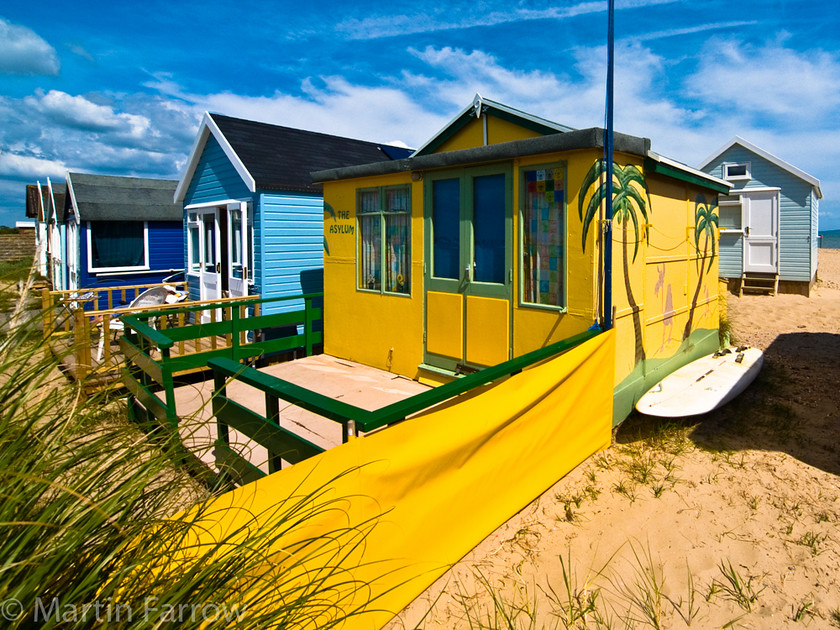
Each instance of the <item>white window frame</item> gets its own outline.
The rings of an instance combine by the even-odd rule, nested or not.
[[[751,179],[751,162],[725,162],[723,165],[723,179],[730,181],[742,181]],[[745,168],[745,175],[730,175],[728,170],[732,167],[743,167]]]
[[[89,273],[101,273],[131,271],[146,271],[150,270],[149,239],[148,222],[143,220],[144,256],[144,264],[139,266],[100,267],[93,267],[92,240],[92,228],[91,226],[93,222],[87,220],[86,224],[87,254],[87,269]]]

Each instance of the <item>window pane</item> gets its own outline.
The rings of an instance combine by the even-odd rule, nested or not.
[[[203,220],[204,228],[204,271],[209,272],[215,272],[216,256],[215,223],[215,219],[214,215],[206,215]]]
[[[379,202],[379,190],[361,190],[359,193],[359,201],[358,212],[359,214],[366,213],[375,213],[380,211]]]
[[[231,236],[230,253],[231,269],[233,277],[237,279],[242,279],[243,266],[242,253],[242,230],[241,211],[237,210],[230,210],[230,232]]]
[[[410,214],[406,213],[396,214],[386,216],[386,223],[387,243],[386,258],[387,280],[386,291],[409,294],[410,290],[410,265],[411,261],[410,248]]]
[[[743,164],[731,164],[725,166],[726,174],[726,178],[735,177],[743,177],[747,176],[747,165],[742,163]]]
[[[565,273],[564,264],[564,234],[565,216],[564,173],[562,168],[551,168],[524,171],[523,244],[523,302],[556,306],[563,306]]]
[[[145,255],[144,226],[143,222],[123,222],[115,221],[105,222],[97,221],[89,224],[91,231],[92,267],[97,268],[133,267],[145,265]]]
[[[475,280],[480,282],[505,283],[505,177],[501,174],[477,177],[473,180],[474,192],[473,225],[474,268],[473,275]]]
[[[379,290],[381,286],[381,218],[379,214],[359,216],[360,240],[360,261],[359,270],[360,274],[359,283],[360,288]]]
[[[200,271],[200,235],[198,226],[190,226],[189,231],[189,241],[190,263],[190,271]]]
[[[433,277],[458,279],[460,275],[459,243],[460,209],[460,183],[459,179],[434,180],[432,189]]]
[[[738,205],[727,204],[719,206],[719,227],[726,229],[741,229],[742,221],[742,207],[739,203]]]

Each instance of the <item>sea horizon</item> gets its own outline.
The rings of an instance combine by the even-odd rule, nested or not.
[[[818,232],[822,238],[820,240],[820,248],[827,249],[840,249],[840,230],[827,230]]]

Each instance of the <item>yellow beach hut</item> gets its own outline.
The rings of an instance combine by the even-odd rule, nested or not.
[[[572,129],[476,95],[474,101],[408,159],[319,171],[312,178],[323,185],[325,204],[324,234],[325,352],[436,385],[568,338],[597,325],[616,329],[614,426],[622,421],[642,394],[666,374],[718,347],[717,195],[729,192],[729,183],[652,152],[650,139],[615,133],[612,209],[605,209],[604,129]],[[611,235],[612,273],[604,273],[604,234]]]

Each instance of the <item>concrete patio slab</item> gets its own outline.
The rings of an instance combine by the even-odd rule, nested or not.
[[[427,390],[428,386],[398,375],[350,361],[322,354],[270,365],[260,371],[341,401],[368,410],[375,410]],[[213,391],[213,379],[209,377],[202,382],[175,387],[176,410],[180,419],[179,430],[184,444],[204,462],[215,470],[213,443],[217,436],[217,430],[210,403]],[[321,448],[331,448],[341,443],[342,429],[340,424],[311,412],[289,404],[284,407],[281,400],[280,425]],[[227,394],[233,400],[257,413],[265,414],[265,400],[262,392],[240,382],[234,381],[227,386]],[[256,466],[267,472],[267,450],[251,441],[245,436],[231,429],[230,434],[231,446]],[[163,391],[157,394],[163,400]]]

